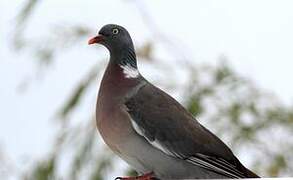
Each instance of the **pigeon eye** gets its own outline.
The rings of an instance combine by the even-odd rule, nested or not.
[[[120,31],[116,28],[112,29],[112,31],[113,34],[118,34],[119,32]]]

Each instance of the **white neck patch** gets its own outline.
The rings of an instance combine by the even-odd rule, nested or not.
[[[120,66],[123,70],[123,72],[126,78],[137,78],[139,75],[139,71],[135,68],[130,65],[131,64],[128,64],[124,65],[120,65]]]

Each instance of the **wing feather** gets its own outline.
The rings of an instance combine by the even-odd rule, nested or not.
[[[128,98],[125,102],[133,127],[138,134],[142,136],[151,144],[155,147],[168,155],[185,160],[191,163],[214,172],[224,175],[231,178],[239,178],[248,177],[245,173],[246,169],[233,154],[231,150],[217,137],[197,122],[190,113],[185,110],[177,101],[159,89],[150,84],[147,84],[139,89],[136,94]]]

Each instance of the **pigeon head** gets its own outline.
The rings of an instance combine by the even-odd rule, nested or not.
[[[103,26],[95,37],[91,38],[88,42],[89,46],[91,44],[96,44],[96,43],[104,45],[110,52],[111,60],[113,60],[117,63],[122,64],[130,64],[134,67],[136,67],[136,58],[133,43],[131,38],[127,30],[121,26],[113,24],[110,24]]]
[[[131,49],[134,51],[133,44],[130,36],[127,30],[121,26],[114,24],[108,24],[101,28],[101,29],[98,33],[98,35],[92,38],[88,41],[88,44],[96,44],[96,43],[104,45],[110,52],[115,54],[124,50]]]

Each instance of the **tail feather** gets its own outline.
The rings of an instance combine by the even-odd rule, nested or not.
[[[259,176],[250,170],[246,168],[245,169],[245,173],[248,179],[249,178],[260,178],[260,176]]]

